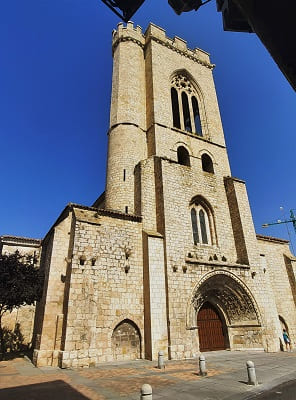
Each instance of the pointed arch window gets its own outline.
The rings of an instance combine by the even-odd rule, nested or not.
[[[201,209],[199,212],[199,217],[200,227],[201,233],[202,243],[207,244],[208,244],[208,239],[206,225],[205,214],[203,210]]]
[[[192,101],[192,105],[193,115],[195,127],[195,131],[198,135],[202,136],[202,130],[200,114],[199,109],[198,102],[195,96],[192,96],[191,101]]]
[[[192,227],[193,241],[194,245],[200,244],[211,245],[213,242],[211,235],[210,222],[210,216],[205,208],[200,204],[194,204],[191,210],[191,219]]]
[[[192,208],[191,211],[192,230],[193,232],[193,239],[195,246],[198,242],[199,244],[199,236],[198,232],[197,217],[195,208]]]
[[[173,122],[173,126],[179,129],[184,130],[188,132],[194,133],[200,136],[203,136],[201,118],[200,111],[197,94],[189,79],[185,75],[179,74],[175,75],[171,82],[171,101]]]
[[[179,129],[181,128],[180,120],[179,105],[178,95],[177,91],[173,86],[171,89],[171,102],[172,106],[173,122],[173,126]]]
[[[192,132],[191,118],[190,115],[189,104],[187,94],[184,92],[182,92],[182,96],[181,94],[182,100],[183,113],[184,123],[184,129],[187,131]]]

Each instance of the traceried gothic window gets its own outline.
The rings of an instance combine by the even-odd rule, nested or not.
[[[179,129],[185,130],[189,132],[194,133],[201,136],[203,135],[202,131],[200,111],[196,92],[189,79],[185,75],[179,74],[172,79],[171,84],[171,98],[173,121],[173,126]]]
[[[200,205],[194,205],[191,209],[191,217],[192,229],[193,239],[194,245],[201,244],[205,244],[210,245],[212,244],[210,227],[209,218],[207,211]]]

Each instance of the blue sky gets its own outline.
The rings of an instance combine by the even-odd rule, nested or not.
[[[68,202],[90,205],[104,189],[112,67],[111,32],[120,20],[99,0],[2,0],[0,7],[0,114],[1,159],[0,233],[40,238],[44,236]],[[295,147],[296,95],[257,37],[252,34],[223,32],[221,14],[216,12],[214,0],[197,11],[176,16],[166,1],[147,0],[132,20],[145,29],[150,21],[164,28],[168,37],[178,36],[187,40],[189,48],[199,47],[211,53],[211,61],[217,65],[214,75],[233,176],[246,180],[256,231],[261,234],[289,238],[285,224],[263,229],[260,224],[288,216],[289,209],[296,208],[295,165]],[[296,237],[290,224],[291,235],[296,249]]]

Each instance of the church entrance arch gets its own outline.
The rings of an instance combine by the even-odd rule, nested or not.
[[[226,349],[226,327],[224,319],[221,318],[217,309],[213,305],[206,301],[200,309],[197,316],[197,324],[198,330],[200,351],[210,351]]]
[[[204,276],[196,287],[191,298],[187,311],[187,329],[193,329],[197,325],[197,332],[199,341],[200,351],[205,351],[223,349],[227,348],[234,349],[262,349],[262,330],[258,308],[251,293],[245,284],[235,275],[227,271],[219,270],[210,273]]]
[[[130,320],[125,319],[116,326],[113,332],[112,337],[112,351],[114,360],[133,360],[141,358],[141,339],[140,332],[138,328],[135,323]]]

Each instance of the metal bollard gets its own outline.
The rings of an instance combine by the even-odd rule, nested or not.
[[[207,374],[206,367],[205,356],[201,355],[199,358],[199,375],[202,376],[206,376]]]
[[[163,351],[159,351],[158,354],[158,367],[159,369],[163,369],[165,367],[164,360],[164,353]]]
[[[248,385],[256,385],[259,383],[257,383],[255,367],[254,362],[250,361],[247,361],[246,366],[247,364],[248,381]]]
[[[152,400],[152,387],[148,384],[144,384],[141,389],[141,395],[140,400]]]

